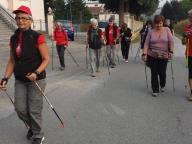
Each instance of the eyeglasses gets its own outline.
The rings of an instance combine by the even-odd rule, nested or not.
[[[26,21],[31,19],[28,17],[29,18],[25,17],[15,17],[16,22],[17,21],[21,20],[22,21]]]

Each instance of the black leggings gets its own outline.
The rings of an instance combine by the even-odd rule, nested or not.
[[[65,67],[64,54],[65,49],[64,45],[56,45],[57,51],[58,54],[61,67]]]
[[[191,79],[192,79],[192,57],[190,55],[188,58],[188,71],[189,69],[188,78]]]
[[[123,59],[124,57],[127,61],[128,59],[129,53],[130,43],[131,42],[121,42],[121,48]]]
[[[150,64],[151,74],[151,83],[152,89],[154,93],[158,93],[159,91],[159,79],[160,81],[160,87],[163,87],[161,88],[165,87],[166,81],[166,72],[168,59],[157,59],[150,56],[147,57]]]

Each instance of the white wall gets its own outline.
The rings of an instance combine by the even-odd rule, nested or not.
[[[45,30],[45,23],[44,8],[44,4],[43,0],[12,0],[14,1],[13,4],[13,9],[17,9],[20,5],[24,5],[29,7],[31,9],[32,15],[34,22],[33,26],[32,27],[33,29],[38,30]]]
[[[0,0],[0,4],[5,8],[8,9],[8,0]]]
[[[0,4],[9,11],[11,12],[19,7],[19,6],[23,5],[27,6],[31,9],[33,18],[34,20],[34,26],[36,26],[31,28],[34,28],[36,30],[45,30],[45,23],[44,6],[44,1],[42,0],[0,0]]]

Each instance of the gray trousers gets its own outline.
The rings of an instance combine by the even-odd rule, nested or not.
[[[42,126],[42,119],[43,101],[43,97],[40,92],[39,90],[33,82],[24,82],[17,80],[15,80],[15,110],[17,113],[19,118],[23,121],[29,126],[33,133],[33,138],[41,138],[43,137]],[[36,81],[42,89],[44,91],[45,90],[46,82],[43,78],[43,80]]]
[[[95,73],[96,69],[95,71],[95,67],[98,71],[100,64],[101,50],[102,49],[93,49],[89,48],[89,58],[91,70],[91,73]]]
[[[107,45],[106,48],[107,56],[111,65],[112,63],[114,66],[115,62],[116,50],[116,45],[112,45],[111,47],[111,45]]]

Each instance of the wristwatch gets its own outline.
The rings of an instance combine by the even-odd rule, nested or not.
[[[38,78],[40,74],[40,72],[36,71],[32,72],[35,73],[37,77]]]

